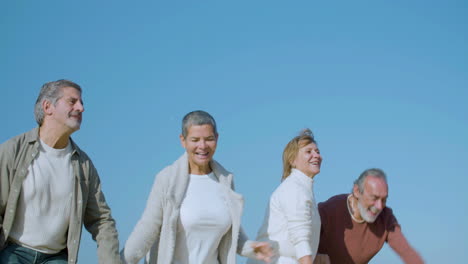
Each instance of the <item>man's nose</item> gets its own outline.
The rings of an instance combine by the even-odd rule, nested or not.
[[[78,101],[75,105],[76,110],[80,112],[84,112],[85,108],[84,110],[84,106],[82,102]]]
[[[382,200],[378,199],[375,203],[374,205],[378,210],[382,210],[384,206],[384,204]]]

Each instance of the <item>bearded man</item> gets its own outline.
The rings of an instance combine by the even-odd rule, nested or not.
[[[313,264],[331,263],[336,264],[364,264],[369,262],[380,250],[386,241],[405,263],[418,264],[424,263],[423,259],[410,245],[404,236],[391,208],[386,207],[386,202],[388,195],[388,187],[386,175],[381,169],[372,168],[364,171],[355,182],[351,194],[343,194],[334,196],[324,202],[318,204],[319,211],[321,218],[321,233],[317,258]]]

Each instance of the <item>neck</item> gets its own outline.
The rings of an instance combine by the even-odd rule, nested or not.
[[[212,172],[212,170],[209,164],[205,166],[197,166],[197,165],[190,162],[189,163],[189,172],[190,174],[199,175],[206,175]]]
[[[348,213],[349,211],[350,215],[355,222],[359,223],[363,223],[365,221],[362,218],[358,209],[358,205],[357,204],[358,202],[356,198],[351,194],[350,194],[347,199]]]
[[[39,136],[42,141],[49,146],[53,148],[60,149],[65,148],[68,144],[71,133],[62,133],[57,130],[47,126],[43,125],[39,128]]]

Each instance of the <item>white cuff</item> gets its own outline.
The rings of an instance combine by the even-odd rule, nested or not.
[[[312,251],[310,246],[309,241],[305,240],[307,241],[302,241],[295,245],[296,254],[296,258],[299,259],[304,256],[311,255],[312,255]]]

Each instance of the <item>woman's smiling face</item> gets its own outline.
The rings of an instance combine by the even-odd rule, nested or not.
[[[188,158],[190,169],[190,174],[197,174],[201,175],[210,173],[211,169],[208,163],[211,161],[216,150],[217,144],[218,135],[214,131],[213,127],[208,124],[203,125],[193,125],[188,128],[186,137],[180,136],[181,144],[186,150]]]

